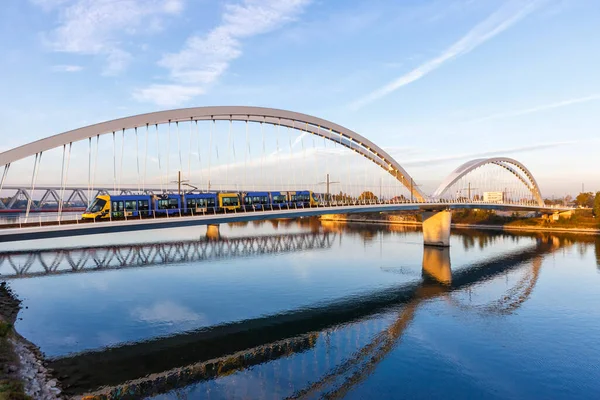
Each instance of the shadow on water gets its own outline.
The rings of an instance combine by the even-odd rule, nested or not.
[[[396,344],[411,321],[418,306],[429,300],[488,281],[501,274],[533,265],[532,271],[523,282],[519,282],[513,294],[504,296],[502,304],[490,304],[488,312],[509,312],[527,299],[537,280],[540,265],[544,256],[572,243],[572,238],[540,234],[479,233],[471,231],[457,233],[469,247],[478,242],[493,243],[494,237],[519,236],[535,237],[535,244],[520,250],[506,253],[465,266],[452,272],[449,249],[425,248],[423,255],[422,280],[394,287],[307,308],[195,330],[167,337],[161,337],[142,342],[123,344],[115,347],[64,356],[51,360],[49,366],[60,380],[67,394],[76,395],[95,392],[110,398],[138,398],[162,393],[226,375],[275,359],[306,351],[314,346],[320,332],[400,308],[401,312],[389,328],[376,335],[374,340],[320,379],[295,393],[292,397],[304,397],[324,391],[335,397],[342,395],[354,385],[365,378]],[[389,227],[369,225],[367,238],[374,233],[391,234]],[[345,234],[359,234],[361,228],[352,225],[343,228]],[[335,226],[324,225],[325,232],[336,232]]]

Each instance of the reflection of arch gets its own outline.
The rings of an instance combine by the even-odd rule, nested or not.
[[[430,285],[425,282],[415,290],[411,299],[399,313],[395,321],[386,329],[381,332],[369,343],[363,347],[330,373],[326,374],[318,381],[314,382],[304,389],[295,393],[291,398],[312,398],[330,385],[334,385],[335,389],[327,393],[324,397],[331,398],[342,398],[354,387],[369,376],[374,371],[378,365],[396,345],[412,321],[418,308],[423,302],[448,294],[457,289],[469,287],[480,280],[482,271],[487,270],[485,277],[490,278],[515,267],[523,266],[526,261],[533,259],[532,278],[529,285],[520,282],[517,286],[527,286],[521,296],[517,296],[516,300],[508,303],[504,308],[509,312],[520,306],[524,301],[528,299],[536,283],[543,258],[543,254],[554,249],[552,245],[546,242],[538,242],[534,249],[522,252],[510,253],[487,262],[482,263],[471,269],[467,269],[456,273],[456,278],[449,286],[444,273],[444,280],[438,284]],[[423,273],[428,277],[437,278],[429,272],[433,269],[445,270],[446,266],[445,256],[449,257],[449,253],[442,252],[438,254],[432,253],[424,258],[424,264],[431,261],[435,264],[432,268],[424,269]]]
[[[497,165],[505,169],[511,173],[525,185],[530,191],[540,206],[544,206],[544,202],[538,185],[535,179],[529,170],[520,162],[511,158],[501,157],[474,159],[463,164],[456,169],[444,180],[433,194],[433,198],[439,198],[443,196],[448,189],[460,179],[472,171],[485,165],[492,164]]]
[[[293,128],[328,139],[347,148],[365,157],[392,175],[406,187],[419,200],[425,200],[419,188],[412,184],[412,179],[399,163],[377,145],[355,132],[342,126],[326,120],[308,115],[285,110],[257,107],[235,106],[216,106],[214,107],[201,107],[161,111],[122,118],[92,125],[45,138],[10,150],[0,154],[0,165],[7,165],[18,160],[78,141],[116,132],[153,125],[172,123],[202,121],[243,121],[263,123]]]
[[[522,277],[516,285],[505,293],[502,297],[485,305],[479,306],[472,306],[463,304],[453,297],[448,297],[452,304],[461,309],[466,310],[475,310],[485,314],[509,314],[521,307],[524,302],[529,299],[537,283],[543,259],[540,255],[532,260],[532,267],[528,274]]]

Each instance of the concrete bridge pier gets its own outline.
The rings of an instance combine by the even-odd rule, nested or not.
[[[448,247],[432,246],[425,246],[423,255],[422,274],[425,279],[428,279],[443,285],[451,285],[452,281],[452,277],[450,257],[450,250]]]
[[[220,225],[218,224],[209,224],[208,226],[207,224],[206,238],[210,240],[219,240],[220,238]]]
[[[425,246],[434,246],[449,247],[450,232],[451,224],[451,212],[447,210],[442,211],[426,211],[422,213],[423,224],[422,224],[424,243]]]

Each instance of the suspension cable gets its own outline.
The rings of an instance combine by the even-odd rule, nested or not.
[[[260,168],[260,174],[261,180],[263,177],[263,165],[265,153],[265,136],[263,128],[264,126],[264,122],[260,122],[261,131],[262,141],[262,150]]]
[[[0,194],[2,192],[6,177],[7,177],[8,171],[10,167],[10,163],[9,163],[4,166],[4,169],[2,177],[0,181]]]
[[[167,191],[169,189],[169,185],[170,181],[169,182],[170,176],[169,178],[170,168],[170,147],[171,137],[170,126],[171,120],[169,120],[168,123],[168,135],[167,150],[166,171],[166,182],[165,182]]]
[[[139,194],[140,192],[140,174],[139,155],[139,150],[138,131],[136,126],[135,129],[135,134],[136,150],[136,154],[137,174],[137,188]]]
[[[176,121],[177,140],[178,145],[178,149],[180,166],[179,171],[183,171],[182,158],[181,148],[180,141],[180,135],[178,121]]]
[[[116,192],[116,144],[115,131],[113,131],[113,191]]]
[[[120,158],[120,169],[118,186],[118,190],[121,191],[121,187],[123,174],[123,166],[124,146],[124,134],[125,130],[123,127],[122,132],[122,142]]]
[[[163,179],[161,163],[161,159],[160,144],[159,139],[158,124],[155,124],[156,137],[157,145],[157,154],[159,170],[160,185],[160,189],[163,194],[164,192]]]
[[[192,181],[191,180],[191,165],[192,147],[193,142],[192,144],[193,132],[192,134],[193,128],[193,123],[192,125],[193,118],[190,118],[189,143],[188,162],[188,180]]]
[[[248,155],[250,148],[249,149],[248,130],[248,123],[249,115],[248,117],[245,124],[246,142],[246,149],[244,152],[244,186],[241,190],[247,190],[247,161]]]
[[[147,122],[146,126],[145,141],[145,149],[144,166],[144,170],[142,182],[142,191],[145,192],[146,190],[146,186],[147,168],[148,148],[149,125]]]
[[[91,189],[92,195],[93,193],[95,184],[97,168],[98,153],[99,145],[99,139],[100,135],[97,135],[96,138],[97,138],[96,143],[96,149],[94,157],[94,171],[92,176]]]
[[[211,125],[210,123],[210,127],[209,148],[208,157],[208,172],[207,187],[207,191],[210,191],[210,187],[211,185],[210,181],[211,175],[211,168],[212,148],[213,128],[216,122],[215,122],[214,118]]]
[[[226,190],[228,190],[229,184],[228,178],[229,172],[229,167],[231,147],[231,134],[232,124],[231,115],[230,117],[230,121],[228,133],[227,158],[226,156],[226,175],[225,184],[227,188]]]
[[[32,200],[34,193],[37,176],[38,171],[40,162],[41,162],[42,152],[38,153],[36,153],[35,158],[31,184],[30,189],[30,193],[28,199],[25,218],[25,223],[27,223],[28,218],[32,202]]]
[[[91,179],[91,155],[92,139],[90,136],[88,139],[88,175],[87,186],[88,202],[87,206],[89,207],[90,203],[91,193],[90,187]]]

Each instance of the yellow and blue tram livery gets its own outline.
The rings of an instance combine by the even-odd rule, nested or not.
[[[296,191],[294,192],[288,192],[289,200],[290,205],[297,207],[305,207],[318,206],[319,202],[318,198],[314,192],[310,191]]]
[[[217,205],[218,199],[217,193],[188,193],[184,195],[185,202],[185,206],[186,214],[190,213],[194,214],[199,213],[215,213],[217,209]]]
[[[247,192],[243,194],[243,206],[244,210],[248,211],[261,210],[265,210],[270,209],[271,203],[271,192]]]
[[[81,216],[83,220],[93,220],[117,218],[143,218],[159,216],[182,215],[193,215],[201,213],[223,213],[240,210],[247,211],[275,209],[282,209],[318,206],[320,202],[318,196],[311,191],[292,191],[288,192],[248,192],[244,193],[230,192],[189,193],[182,195],[174,194],[152,195],[147,194],[111,196],[107,195],[99,195]]]
[[[239,193],[233,192],[224,192],[217,194],[218,202],[218,210],[223,211],[234,211],[241,208],[240,197]]]
[[[164,195],[159,195],[154,197],[154,211],[156,215],[172,215],[176,214],[178,215],[184,213],[184,210],[182,209],[181,196],[177,194],[166,194]]]

